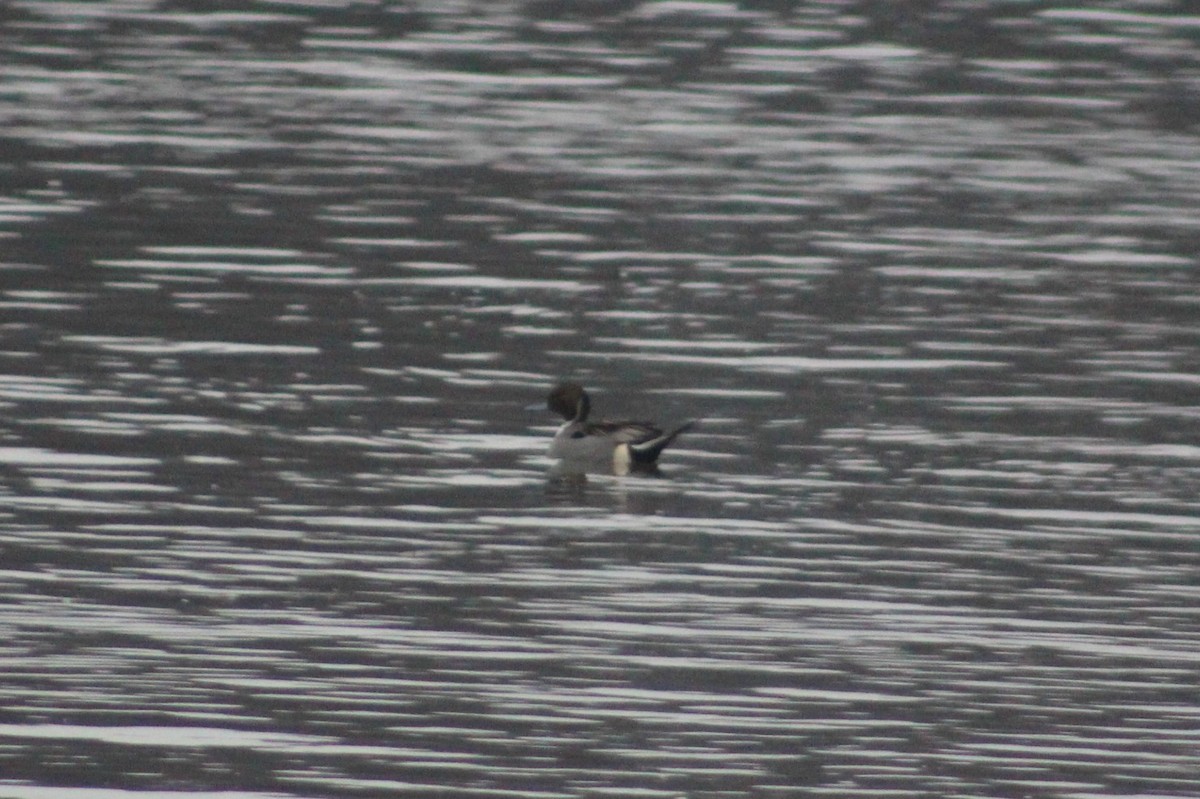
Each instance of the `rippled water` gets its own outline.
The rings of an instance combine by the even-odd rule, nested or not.
[[[367,3],[17,2],[0,11],[0,568],[0,798],[9,799],[352,797],[1195,796],[1200,763],[1200,506],[1200,336],[1196,274],[1200,18],[1165,2],[1076,8],[1039,3]],[[665,455],[661,477],[558,476],[544,454],[555,420],[523,410],[564,376],[586,382],[601,415],[703,421]]]

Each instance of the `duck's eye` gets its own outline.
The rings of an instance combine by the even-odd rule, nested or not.
[[[571,434],[571,438],[576,439],[583,438],[586,434],[582,431],[576,431]]]

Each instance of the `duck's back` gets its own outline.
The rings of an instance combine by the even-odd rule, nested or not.
[[[601,436],[610,440],[613,445],[620,444],[634,444],[650,440],[662,435],[662,430],[652,423],[626,420],[627,421],[603,421],[589,424],[586,431],[588,435]]]

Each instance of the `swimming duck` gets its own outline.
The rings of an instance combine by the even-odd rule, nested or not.
[[[568,381],[555,387],[548,396],[547,408],[562,416],[565,422],[556,433],[550,447],[549,455],[566,463],[610,467],[615,474],[626,474],[632,471],[654,471],[659,454],[679,435],[694,426],[695,422],[690,421],[666,433],[652,423],[636,421],[588,421],[591,405],[589,396],[581,385]]]

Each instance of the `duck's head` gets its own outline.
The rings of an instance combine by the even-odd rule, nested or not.
[[[547,406],[549,410],[560,415],[567,421],[585,422],[590,410],[590,399],[582,386],[576,383],[566,382],[555,387],[550,393],[547,400]]]

